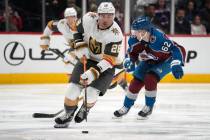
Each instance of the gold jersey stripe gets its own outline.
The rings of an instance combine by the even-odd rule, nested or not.
[[[103,59],[104,59],[111,63],[112,66],[115,66],[116,64],[116,57],[111,56],[109,55],[103,54]]]
[[[53,20],[52,20],[48,22],[47,26],[52,30],[53,30]]]

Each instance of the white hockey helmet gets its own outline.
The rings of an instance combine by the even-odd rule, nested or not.
[[[76,10],[72,7],[70,8],[66,8],[64,12],[64,16],[65,18],[69,16],[77,16],[77,14]]]
[[[97,13],[101,14],[99,13],[111,13],[115,14],[115,9],[112,3],[110,2],[102,2],[99,6],[97,12]]]

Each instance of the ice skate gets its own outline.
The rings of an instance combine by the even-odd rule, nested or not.
[[[68,113],[64,113],[63,115],[56,118],[55,119],[56,125],[55,123],[54,128],[66,128],[70,125],[69,124],[72,120],[74,116],[75,111],[77,110],[77,106],[76,108],[69,111]]]
[[[84,103],[83,103],[81,107],[77,113],[74,119],[76,123],[80,123],[85,119],[86,115],[86,109]],[[91,107],[87,107],[87,115],[88,115],[90,108]]]
[[[121,117],[125,115],[129,112],[130,108],[127,108],[124,106],[118,110],[117,109],[114,113],[113,119],[119,118],[123,118]]]
[[[139,111],[137,119],[139,120],[148,119],[148,116],[152,114],[153,107],[150,107],[145,105],[141,111]]]

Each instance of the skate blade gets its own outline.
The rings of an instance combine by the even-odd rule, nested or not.
[[[145,120],[149,119],[148,115],[147,117],[137,116],[137,120]]]
[[[117,117],[113,115],[112,118],[112,119],[117,120],[119,120],[123,118],[121,115],[121,117]]]
[[[55,123],[54,128],[68,128],[69,124],[70,123],[65,123],[67,124],[56,124]]]

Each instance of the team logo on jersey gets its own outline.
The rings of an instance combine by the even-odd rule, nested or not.
[[[150,38],[150,42],[153,43],[156,41],[156,36],[153,36],[153,34]]]
[[[111,30],[115,35],[119,34],[119,32],[117,28],[112,28],[112,30]]]
[[[101,54],[102,52],[102,43],[101,43],[97,41],[95,41],[97,40],[91,37],[89,39],[89,47],[91,51],[95,54]]]

